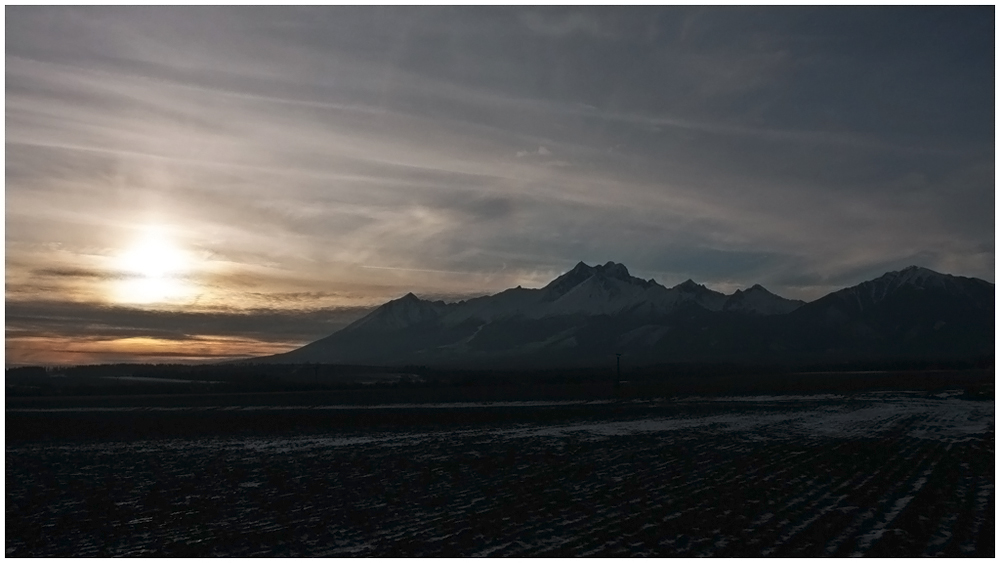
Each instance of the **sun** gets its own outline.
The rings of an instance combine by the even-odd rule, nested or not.
[[[179,247],[171,238],[167,229],[157,226],[147,226],[136,240],[117,257],[116,270],[121,274],[114,292],[114,298],[117,302],[138,304],[167,303],[181,301],[190,297],[191,291],[187,278],[193,267],[192,256]]]

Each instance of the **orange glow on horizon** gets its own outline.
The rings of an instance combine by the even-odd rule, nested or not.
[[[286,352],[307,342],[272,342],[247,338],[207,335],[200,335],[184,340],[177,340],[146,337],[133,337],[110,339],[88,339],[32,336],[28,337],[7,336],[5,350],[7,366],[28,365],[74,365],[116,363],[200,363],[269,355]]]

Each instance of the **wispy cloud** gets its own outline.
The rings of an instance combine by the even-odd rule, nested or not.
[[[600,15],[596,13],[583,13],[578,11],[565,13],[548,13],[532,10],[520,13],[520,19],[527,28],[536,33],[562,38],[575,34],[581,34],[597,38],[613,37],[612,33],[602,25]]]

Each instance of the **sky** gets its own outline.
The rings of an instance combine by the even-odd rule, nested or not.
[[[781,296],[809,300],[911,264],[994,282],[995,118],[994,7],[716,7],[298,7],[6,7],[5,365],[204,361],[278,353],[332,333],[379,304],[411,291],[424,298],[456,300],[516,286],[539,287],[578,263],[623,262],[632,274],[670,287],[689,278],[726,293],[758,283]]]

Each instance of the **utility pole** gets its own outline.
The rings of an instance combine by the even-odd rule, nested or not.
[[[616,389],[621,385],[620,363],[621,353],[616,353],[616,376],[615,387]]]

